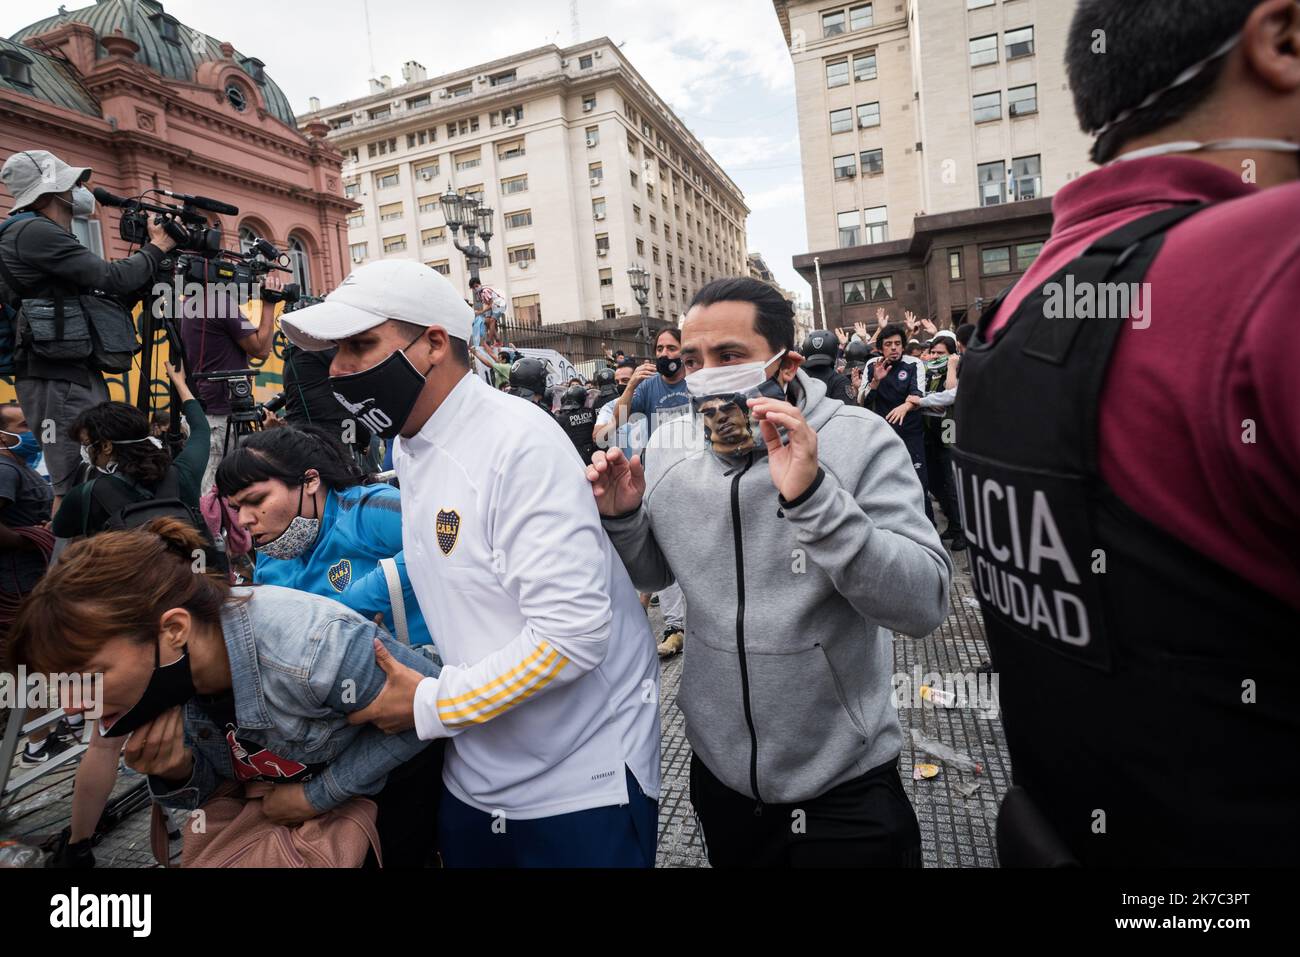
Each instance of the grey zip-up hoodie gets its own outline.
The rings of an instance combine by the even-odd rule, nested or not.
[[[772,481],[764,449],[732,459],[714,454],[694,414],[673,419],[657,428],[646,451],[646,493],[638,511],[603,521],[637,588],[655,592],[677,580],[686,597],[685,657],[678,699],[693,751],[727,787],[770,804],[808,800],[897,757],[903,740],[890,689],[894,669],[891,630],[922,637],[937,628],[947,614],[952,565],[923,509],[921,488],[905,446],[886,421],[864,409],[827,398],[824,384],[799,371],[790,392],[818,437],[819,476],[810,490],[791,503],[781,501]]]

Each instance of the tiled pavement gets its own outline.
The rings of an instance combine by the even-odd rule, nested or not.
[[[998,802],[1010,782],[1010,764],[999,720],[974,707],[935,708],[928,704],[916,709],[906,693],[899,712],[905,738],[899,769],[920,822],[925,867],[980,867],[997,866],[993,828]],[[707,867],[701,839],[688,799],[689,747],[684,734],[684,719],[675,705],[683,658],[679,656],[664,664],[660,703],[663,740],[658,865],[662,867]],[[958,555],[950,615],[938,631],[922,640],[895,636],[895,671],[904,674],[974,675],[987,658],[981,617],[970,587],[964,555]],[[0,837],[48,834],[66,825],[70,809],[72,770],[52,774],[48,781],[24,790],[0,814]],[[100,866],[135,867],[155,866],[149,847],[147,810],[140,810],[108,834],[94,851]],[[914,752],[910,730],[915,727],[982,764],[982,774],[962,772]],[[928,780],[913,781],[913,765],[922,761],[941,764],[939,775]],[[115,795],[140,779],[129,770],[120,776]],[[958,788],[978,783],[978,788],[967,797]],[[652,609],[652,622],[657,630],[662,626],[657,609]]]

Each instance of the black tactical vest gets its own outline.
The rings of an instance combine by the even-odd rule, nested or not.
[[[1078,862],[1090,865],[1263,865],[1294,861],[1300,852],[1300,775],[1294,758],[1300,737],[1300,660],[1296,610],[1137,515],[1103,482],[1098,469],[1098,418],[1103,382],[1119,335],[1140,335],[1128,318],[1049,318],[1048,299],[1088,284],[1108,296],[1122,284],[1141,283],[1171,227],[1203,207],[1185,205],[1146,216],[1102,238],[1028,297],[991,345],[986,333],[997,304],[982,317],[977,336],[962,358],[954,466],[974,585],[982,607],[1016,785],[1022,786]],[[999,846],[1016,823],[1005,812],[999,822]],[[1167,313],[1154,321],[1177,322]]]
[[[592,438],[596,417],[596,411],[588,408],[562,409],[553,414],[573,443],[584,463],[590,464],[592,455],[597,447]]]

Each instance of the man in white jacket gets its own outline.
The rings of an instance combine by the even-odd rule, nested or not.
[[[575,447],[545,411],[493,389],[470,373],[471,311],[445,278],[419,262],[387,261],[360,267],[320,304],[294,313],[282,324],[290,340],[308,350],[339,346],[329,372],[338,399],[374,431],[392,442],[402,492],[404,543],[413,586],[445,666],[435,679],[405,668],[376,647],[389,684],[372,705],[352,717],[393,732],[414,726],[422,739],[448,738],[439,826],[442,857],[451,866],[653,866],[659,785],[658,671],[652,636],[631,581],[604,533]]]

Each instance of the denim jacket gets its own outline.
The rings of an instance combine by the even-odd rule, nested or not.
[[[354,796],[376,794],[385,785],[388,773],[418,754],[429,742],[419,740],[415,730],[389,736],[373,725],[349,726],[346,715],[369,705],[382,689],[387,678],[374,659],[373,638],[380,637],[396,660],[429,676],[438,669],[427,657],[391,639],[382,629],[333,599],[268,585],[233,590],[248,601],[228,603],[222,614],[222,627],[230,665],[239,739],[259,743],[278,756],[307,765],[326,766],[305,781],[305,798],[320,811],[331,809]],[[237,779],[225,733],[194,700],[185,705],[185,742],[195,755],[191,779],[179,787],[152,775],[149,779],[150,795],[163,807],[194,809],[205,803],[222,781]]]

